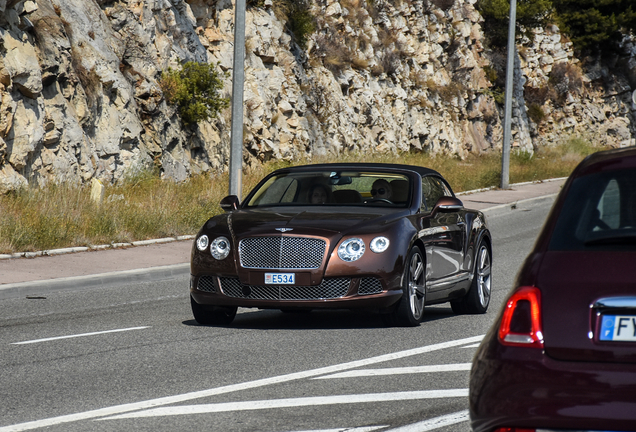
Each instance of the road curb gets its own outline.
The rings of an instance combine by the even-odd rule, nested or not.
[[[485,209],[481,210],[487,217],[494,217],[506,214],[516,210],[519,210],[528,206],[529,205],[538,205],[546,203],[553,203],[558,195],[558,193],[548,195],[520,200],[510,203],[499,205]]]
[[[542,180],[538,180],[518,183],[510,184],[509,187],[511,188],[528,185],[535,184],[552,182],[559,181],[565,181],[569,177],[561,177],[559,178],[555,178]],[[459,196],[464,196],[474,194],[476,193],[489,191],[499,189],[499,186],[491,186],[491,187],[459,192],[454,195]]]
[[[129,243],[116,243],[100,245],[93,245],[82,247],[72,247],[32,252],[23,252],[11,254],[0,254],[0,260],[6,259],[25,258],[31,258],[43,256],[50,256],[81,252],[96,250],[114,249],[132,247],[153,245],[178,241],[191,240],[195,238],[195,235],[184,235],[180,236],[146,240],[136,241]]]
[[[0,285],[0,300],[12,298],[33,296],[46,294],[54,292],[71,291],[110,287],[128,283],[153,282],[172,279],[190,274],[190,262],[172,265],[114,272],[91,275],[24,282],[4,285]]]

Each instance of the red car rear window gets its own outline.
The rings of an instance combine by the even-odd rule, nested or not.
[[[550,242],[549,250],[561,251],[576,250],[610,250],[614,251],[627,250],[631,251],[636,250],[636,169],[624,169],[613,171],[604,171],[580,177],[573,182],[565,201]]]

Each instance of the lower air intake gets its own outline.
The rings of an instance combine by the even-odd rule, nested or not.
[[[239,280],[235,278],[221,278],[221,288],[224,294],[230,297],[238,298],[272,300],[309,300],[330,299],[343,297],[347,294],[350,283],[350,278],[339,278],[323,279],[323,282],[317,286],[300,286],[278,285],[250,286],[241,284]]]

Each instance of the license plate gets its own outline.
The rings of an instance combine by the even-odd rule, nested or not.
[[[624,315],[603,315],[601,329],[600,340],[605,341],[621,341],[636,342],[636,316],[632,315],[628,316]]]
[[[265,284],[273,284],[280,285],[291,284],[295,284],[295,273],[265,273]]]

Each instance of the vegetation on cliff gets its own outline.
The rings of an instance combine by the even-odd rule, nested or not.
[[[616,51],[625,33],[636,32],[636,6],[632,0],[552,0],[556,13],[556,19],[562,31],[569,36],[577,49],[591,54]]]
[[[223,89],[223,84],[215,65],[190,61],[183,64],[180,69],[175,70],[170,68],[161,75],[160,85],[168,104],[177,106],[181,118],[184,124],[188,125],[213,118],[222,110],[229,106],[229,98],[220,97],[219,91]]]
[[[543,27],[550,22],[557,23],[563,33],[571,39],[576,49],[581,53],[592,55],[609,53],[617,50],[624,34],[636,31],[636,7],[631,0],[518,0],[516,14],[517,34],[524,34],[530,38],[532,29]],[[477,7],[485,20],[488,31],[486,35],[493,47],[505,47],[507,42],[510,7],[510,0],[478,0]]]

